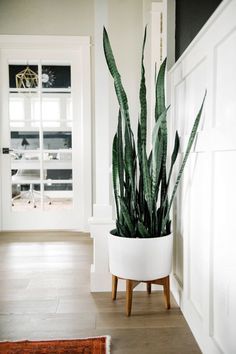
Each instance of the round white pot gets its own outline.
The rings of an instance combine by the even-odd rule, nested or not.
[[[167,276],[170,274],[172,265],[173,241],[173,234],[168,235],[168,236],[152,238],[130,238],[120,237],[109,234],[108,238],[109,260],[110,271],[112,274],[125,279],[138,280],[150,280],[159,279]]]

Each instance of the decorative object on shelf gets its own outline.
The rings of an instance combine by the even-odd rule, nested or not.
[[[42,72],[42,88],[47,88],[60,89],[60,92],[64,91],[61,89],[65,89],[68,93],[67,89],[70,89],[71,85],[71,69],[70,65],[59,65],[43,64],[41,68]]]
[[[38,75],[39,74],[35,73],[32,69],[31,70],[27,64],[27,67],[23,70],[16,74],[15,78],[16,82],[16,88],[36,88],[38,85]]]
[[[44,68],[43,67],[42,76],[42,83],[43,87],[48,88],[49,88],[53,87],[56,77],[53,71],[48,67]]]
[[[116,277],[128,280],[126,287],[130,286],[130,281],[151,281],[169,277],[172,261],[173,236],[171,230],[170,210],[187,160],[196,135],[205,99],[206,93],[193,125],[186,151],[171,194],[169,193],[171,177],[174,165],[178,155],[179,147],[179,137],[176,131],[173,151],[171,157],[170,168],[167,174],[167,113],[169,108],[165,103],[165,82],[166,58],[162,63],[158,74],[155,80],[156,84],[155,93],[155,123],[152,135],[152,150],[147,153],[147,108],[144,57],[144,53],[146,38],[146,28],[144,35],[141,63],[141,80],[139,92],[140,106],[140,113],[138,123],[137,144],[131,128],[128,101],[115,61],[106,29],[104,27],[103,36],[103,43],[105,56],[108,68],[114,80],[115,90],[119,106],[118,125],[113,141],[112,154],[112,170],[113,186],[116,209],[116,229],[112,231],[108,238],[110,272]],[[127,304],[129,302],[130,293],[127,287]],[[127,314],[131,314],[131,307]]]

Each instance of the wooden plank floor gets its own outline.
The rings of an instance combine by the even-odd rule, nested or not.
[[[40,232],[12,233],[0,233],[0,340],[74,338],[109,334],[112,338],[112,353],[121,354],[163,354],[182,354],[201,353],[181,312],[173,300],[171,310],[165,310],[162,293],[156,291],[150,296],[143,292],[134,292],[132,316],[128,319],[125,315],[125,294],[119,291],[117,301],[112,302],[110,293],[90,293],[89,288],[90,265],[92,261],[92,241],[87,235],[69,232]]]

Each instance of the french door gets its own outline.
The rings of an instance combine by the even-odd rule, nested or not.
[[[86,219],[89,215],[90,193],[90,173],[87,160],[89,148],[86,144],[91,143],[84,138],[89,135],[88,130],[89,108],[86,113],[86,87],[84,83],[83,65],[85,64],[80,51],[53,49],[3,49],[1,57],[1,112],[1,123],[2,167],[1,171],[2,187],[2,230],[62,229],[86,230]]]

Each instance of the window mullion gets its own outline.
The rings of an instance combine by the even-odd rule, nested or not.
[[[44,172],[43,153],[43,126],[42,107],[42,65],[41,61],[39,61],[38,72],[38,83],[39,103],[39,112],[40,116],[39,133],[39,137],[40,157],[40,181],[41,201],[41,209],[44,209],[44,187],[43,183],[44,177]]]

